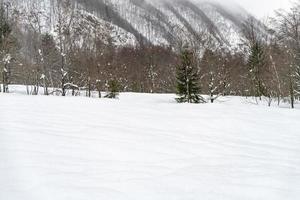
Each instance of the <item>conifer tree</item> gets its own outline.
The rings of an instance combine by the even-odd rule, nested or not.
[[[189,48],[184,48],[181,53],[181,64],[177,66],[177,94],[179,97],[175,100],[179,103],[203,103],[204,99],[199,95],[200,91],[199,80],[197,71],[196,66],[194,63],[194,57],[193,52],[188,49]]]
[[[249,73],[251,81],[252,81],[254,93],[256,97],[260,97],[264,95],[266,95],[266,87],[262,78],[262,74],[264,69],[266,66],[266,59],[264,50],[263,45],[259,42],[257,41],[251,46],[249,59],[248,61]]]
[[[108,82],[108,88],[109,92],[108,93],[105,97],[105,98],[109,98],[113,99],[118,98],[119,92],[119,84],[116,80],[112,80]]]
[[[8,22],[8,13],[5,9],[3,1],[0,6],[0,50],[1,60],[2,58],[4,62],[4,66],[2,67],[1,65],[1,74],[2,79],[3,91],[4,93],[8,92],[8,89],[10,70],[8,67],[9,62],[11,57],[7,50],[7,45],[3,44],[5,43],[5,41],[11,32],[11,28]],[[1,93],[1,88],[0,91]]]
[[[8,14],[5,10],[3,3],[0,6],[0,44],[2,45],[4,39],[11,33],[11,29],[10,26],[8,22],[8,18],[7,14]]]

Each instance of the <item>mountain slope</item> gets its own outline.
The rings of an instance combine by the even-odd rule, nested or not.
[[[89,12],[94,11],[100,16],[120,27],[125,29],[134,35],[139,42],[141,42],[140,37],[137,37],[136,31],[138,31],[146,40],[156,44],[174,44],[177,38],[184,36],[187,38],[191,37],[195,40],[199,41],[208,40],[210,37],[217,46],[228,47],[237,47],[239,42],[239,37],[243,37],[241,31],[243,21],[247,19],[250,15],[242,9],[237,12],[232,11],[217,2],[207,1],[175,0],[177,1],[165,0],[160,1],[140,0],[112,0],[106,3],[101,0],[96,0],[92,10],[87,7],[85,7]],[[116,16],[120,17],[124,20],[120,21],[114,20],[115,16],[110,10],[115,10],[117,14]],[[231,37],[233,35],[237,36],[234,42]],[[84,4],[82,0],[78,0],[79,4]],[[134,31],[130,31],[131,29],[129,25],[134,28]],[[229,32],[232,34],[227,34]]]
[[[111,0],[71,0],[75,9],[82,11],[89,15],[92,15],[100,21],[99,23],[109,23],[113,29],[127,34],[127,37],[135,38],[130,43],[139,44],[145,44],[150,43],[158,45],[168,45],[175,46],[181,40],[187,40],[195,42],[204,46],[209,44],[213,48],[225,48],[233,50],[239,48],[240,39],[244,37],[242,33],[242,24],[250,15],[243,9],[235,5],[230,7],[238,7],[233,10],[227,6],[215,1],[195,0]],[[47,10],[51,13],[56,0],[44,0],[40,1],[32,0],[13,0],[20,2],[24,5],[29,5],[33,3],[41,5],[43,2],[49,5]]]

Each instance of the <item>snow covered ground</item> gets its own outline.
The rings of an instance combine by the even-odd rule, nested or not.
[[[220,103],[198,105],[176,104],[172,95],[128,94],[121,94],[120,100],[92,99],[81,97],[28,96],[17,94],[0,94],[0,200],[159,200],[300,200],[300,110],[253,105],[244,99],[231,97],[223,99]]]

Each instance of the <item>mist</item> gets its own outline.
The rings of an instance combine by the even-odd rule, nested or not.
[[[219,3],[223,4],[234,9],[238,9],[238,5],[245,9],[246,10],[250,13],[259,18],[267,17],[270,16],[274,15],[274,11],[279,10],[277,9],[282,9],[286,10],[290,8],[292,4],[290,0],[206,0],[209,1],[215,1]]]
[[[244,12],[248,12],[258,18],[262,18],[274,15],[274,11],[281,9],[288,10],[291,6],[293,1],[289,0],[191,0],[189,1],[198,2],[216,2],[220,4],[233,11]],[[154,0],[157,1],[166,1],[164,0]],[[186,0],[181,0],[184,1]]]

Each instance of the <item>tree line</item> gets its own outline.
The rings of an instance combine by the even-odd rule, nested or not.
[[[0,51],[1,61],[0,65],[1,85],[0,92],[9,93],[9,84],[19,84],[26,85],[28,95],[36,95],[42,93],[46,95],[81,95],[83,90],[87,96],[91,97],[96,90],[99,98],[103,97],[103,91],[107,91],[105,97],[114,98],[118,92],[178,93],[177,102],[202,103],[208,101],[212,103],[221,96],[232,95],[256,97],[258,101],[263,98],[268,100],[269,105],[274,102],[279,104],[283,101],[290,102],[292,109],[300,96],[300,7],[298,2],[288,11],[280,11],[268,26],[250,18],[244,22],[243,30],[244,38],[240,40],[243,51],[234,52],[224,49],[216,49],[202,46],[203,41],[189,41],[182,38],[177,38],[176,46],[168,46],[148,44],[140,45],[116,45],[117,41],[122,40],[120,35],[116,34],[110,23],[99,24],[92,16],[84,16],[78,13],[69,0],[62,0],[53,5],[53,13],[49,16],[34,6],[24,13],[14,8],[10,2],[0,4]],[[50,20],[55,20],[52,33],[43,30],[44,22]],[[208,100],[199,94],[209,95]]]

